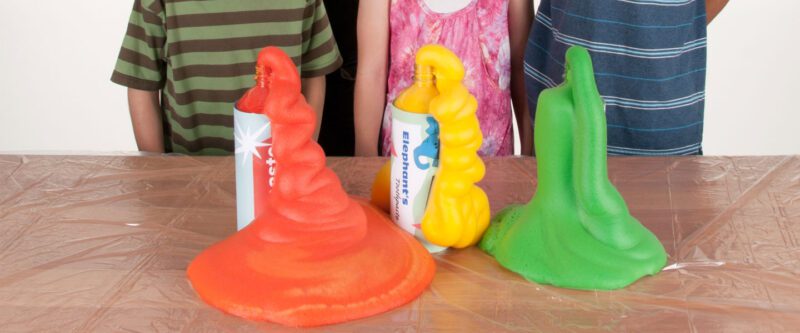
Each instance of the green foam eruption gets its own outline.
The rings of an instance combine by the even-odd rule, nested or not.
[[[666,265],[666,254],[659,240],[630,214],[624,200],[608,179],[606,149],[607,145],[606,123],[603,101],[596,87],[591,59],[586,49],[574,46],[567,51],[565,82],[559,86],[543,91],[539,98],[534,130],[538,169],[538,189],[529,204],[507,207],[496,216],[480,244],[482,249],[496,258],[500,264],[532,281],[567,288],[594,290],[611,290],[625,287],[644,276],[657,274]]]

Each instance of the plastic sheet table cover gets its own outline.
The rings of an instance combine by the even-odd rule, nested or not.
[[[610,158],[609,173],[633,212],[662,241],[670,256],[668,267],[658,276],[645,278],[625,289],[611,292],[572,291],[531,283],[503,269],[489,256],[474,248],[436,255],[437,274],[430,288],[417,301],[387,313],[350,323],[309,330],[331,332],[503,332],[507,331],[770,332],[800,331],[800,157],[752,157]],[[204,304],[193,291],[184,273],[189,261],[203,249],[235,231],[235,191],[233,158],[94,156],[28,156],[0,155],[0,331],[201,332],[290,332],[294,329],[230,317]],[[529,201],[536,186],[534,159],[517,158],[487,159],[487,175],[481,185],[490,196],[493,213],[509,204]],[[347,192],[368,197],[371,181],[384,159],[330,158],[329,163],[341,178]]]

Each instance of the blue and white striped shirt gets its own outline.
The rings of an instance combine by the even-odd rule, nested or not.
[[[529,106],[533,118],[540,92],[563,81],[565,51],[572,45],[579,45],[588,49],[592,56],[598,89],[606,104],[608,132],[608,153],[612,155],[685,155],[701,153],[705,91],[706,47],[706,14],[704,1],[687,0],[543,0],[536,15],[526,49],[524,68]]]

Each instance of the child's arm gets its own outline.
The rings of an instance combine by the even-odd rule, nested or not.
[[[358,64],[356,78],[354,103],[355,137],[356,142],[355,151],[355,156],[376,156],[379,139],[379,133],[385,104],[389,40],[389,0],[371,0],[359,2],[359,10],[357,22]]]
[[[317,140],[319,135],[325,100],[326,84],[326,80],[325,76],[315,76],[317,77],[305,78],[302,79],[302,93],[309,105],[314,109],[316,116],[316,126],[312,139]]]
[[[511,64],[511,93],[515,116],[518,124],[520,137],[522,155],[533,155],[533,132],[527,100],[527,96],[524,81],[524,54],[527,42],[533,15],[532,2],[529,0],[511,0],[509,3],[509,10],[508,17]]]
[[[706,12],[707,10],[706,19],[708,25],[722,10],[728,2],[728,0],[706,0]]]
[[[129,19],[128,26],[114,71],[111,77],[111,81],[128,88],[128,97],[129,109],[136,142],[140,151],[154,152],[161,153],[165,151],[161,106],[159,100],[159,91],[165,87],[166,71],[165,56],[164,49],[166,37],[166,32],[164,27],[165,13],[160,2],[143,3],[143,0],[135,0],[133,9]]]
[[[323,113],[326,89],[326,75],[336,71],[342,65],[342,59],[339,53],[323,0],[307,1],[307,11],[313,9],[312,13],[307,13],[303,24],[308,27],[305,31],[311,31],[310,35],[303,32],[303,50],[300,61],[301,73],[301,91],[307,102],[314,110],[317,117],[313,139],[318,140]]]
[[[164,146],[163,128],[159,100],[158,91],[149,91],[130,88],[128,90],[128,99],[130,114],[134,131],[135,138],[139,151],[162,153],[166,150]]]

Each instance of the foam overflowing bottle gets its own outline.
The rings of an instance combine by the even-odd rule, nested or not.
[[[473,245],[480,239],[489,222],[489,205],[487,196],[476,184],[485,175],[485,167],[477,152],[482,143],[482,134],[476,114],[477,102],[462,83],[465,73],[464,65],[454,53],[441,45],[425,45],[417,52],[414,83],[397,97],[392,106],[392,145],[388,195],[384,194],[386,186],[386,165],[379,173],[373,188],[373,202],[383,208],[387,197],[391,217],[403,229],[413,234],[432,252],[438,252],[448,247],[463,248]]]
[[[434,69],[435,85],[439,95],[430,101],[429,110],[439,125],[439,165],[435,178],[432,183],[426,209],[420,225],[423,235],[427,241],[438,246],[460,248],[472,246],[478,242],[488,226],[490,210],[488,198],[483,190],[475,184],[485,176],[485,165],[477,152],[481,146],[483,138],[477,114],[478,102],[461,81],[465,78],[465,69],[460,59],[450,50],[440,45],[425,45],[417,52],[416,63],[423,66],[428,66]]]
[[[327,167],[324,152],[312,137],[317,122],[315,113],[301,93],[301,78],[291,58],[278,48],[269,46],[260,55],[268,70],[263,112],[269,116],[274,140],[274,158],[279,164],[272,189],[266,200],[258,203],[263,211],[246,227],[200,252],[188,266],[187,276],[198,296],[207,303],[227,313],[252,320],[267,321],[295,327],[319,326],[359,319],[385,312],[411,302],[426,290],[435,275],[435,264],[430,254],[410,235],[396,227],[388,216],[364,201],[348,196],[335,172]]]
[[[275,174],[277,165],[273,157],[272,146],[271,123],[264,111],[265,101],[269,93],[267,81],[270,73],[262,50],[256,65],[255,85],[244,94],[234,107],[234,124],[236,175],[237,218],[237,229],[241,230],[256,218],[263,210],[263,205],[259,204],[265,202],[274,184]]]

